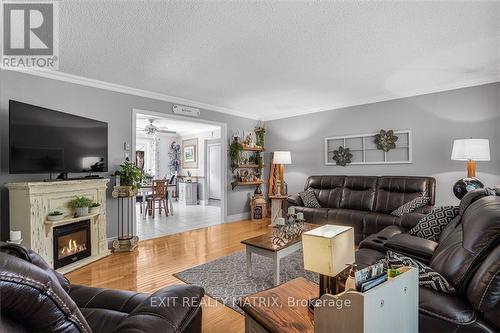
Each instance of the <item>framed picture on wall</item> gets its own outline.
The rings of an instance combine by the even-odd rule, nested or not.
[[[198,140],[196,137],[195,139],[183,140],[182,145],[182,167],[185,169],[193,169],[198,168],[198,160],[197,156],[198,152]]]

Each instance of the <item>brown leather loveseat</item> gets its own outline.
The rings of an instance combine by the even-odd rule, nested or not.
[[[114,332],[182,332],[197,333],[201,332],[201,302],[204,292],[201,287],[186,285],[173,286],[161,289],[151,295],[128,291],[97,288],[71,284],[63,275],[54,270],[35,252],[16,245],[0,243],[0,332],[57,332],[68,333],[79,332],[83,333]]]
[[[319,224],[332,224],[353,226],[355,233],[356,244],[369,235],[378,232],[387,226],[394,225],[410,227],[414,226],[423,215],[431,210],[435,202],[435,179],[431,177],[393,176],[343,176],[331,175],[327,176],[310,176],[306,181],[304,190],[312,190],[322,208],[310,208],[304,207],[299,195],[288,196],[288,206],[295,206],[297,212],[303,212],[307,222]],[[419,196],[425,196],[430,198],[429,205],[418,209],[414,212],[421,214],[414,214],[410,217],[403,218],[391,215],[395,209]]]

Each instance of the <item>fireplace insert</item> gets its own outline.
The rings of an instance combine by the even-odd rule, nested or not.
[[[54,245],[54,269],[62,267],[74,262],[90,256],[91,252],[90,220],[83,221],[67,225],[56,227],[53,229]]]

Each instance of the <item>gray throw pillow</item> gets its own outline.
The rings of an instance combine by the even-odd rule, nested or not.
[[[431,212],[419,221],[416,226],[412,228],[409,232],[409,234],[418,237],[438,242],[441,233],[444,229],[459,213],[459,206],[443,206],[434,208]]]
[[[319,208],[321,207],[318,201],[314,192],[310,190],[306,190],[308,191],[300,192],[299,195],[303,202],[304,206],[304,207],[313,208]]]
[[[387,251],[385,261],[385,266],[389,268],[399,268],[405,266],[410,266],[418,269],[419,281],[419,285],[428,288],[438,291],[446,293],[454,293],[455,291],[454,287],[440,274],[424,264],[418,261],[413,259],[391,251]]]
[[[400,217],[404,215],[405,214],[411,213],[417,209],[425,206],[430,203],[430,199],[431,198],[422,196],[420,197],[414,198],[414,199],[404,204],[392,212],[391,213],[392,215]]]

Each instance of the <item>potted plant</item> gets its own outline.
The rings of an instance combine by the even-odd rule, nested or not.
[[[65,217],[64,216],[63,212],[62,212],[58,210],[51,211],[48,215],[47,219],[50,221],[56,221],[61,220]]]
[[[100,212],[100,203],[94,202],[93,202],[89,208],[89,213],[92,214],[96,214]]]
[[[233,170],[237,168],[239,166],[241,158],[241,154],[243,150],[243,146],[239,141],[237,137],[235,137],[229,148],[230,152],[230,160],[231,166]]]
[[[74,209],[75,209],[75,213],[77,217],[80,217],[85,216],[89,214],[89,208],[92,204],[93,203],[91,199],[81,196],[82,197],[77,197],[69,202],[69,206]]]
[[[130,192],[136,192],[140,188],[141,184],[146,178],[143,173],[141,169],[132,163],[128,159],[120,165],[119,169],[115,172],[115,176],[120,176],[120,187],[126,187],[125,191],[121,190],[117,191],[121,193]]]

